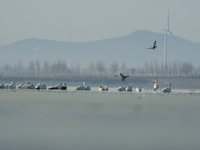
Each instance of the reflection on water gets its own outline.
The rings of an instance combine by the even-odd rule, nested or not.
[[[199,129],[200,123],[200,96],[197,90],[192,95],[189,90],[174,90],[169,94],[164,94],[150,90],[144,90],[140,93],[132,92],[117,92],[115,88],[109,88],[109,92],[100,92],[94,88],[90,91],[75,91],[73,87],[68,87],[68,91],[52,91],[44,90],[40,91],[30,90],[0,90],[0,142],[1,140],[0,148],[8,150],[39,149],[69,149],[94,150],[111,149],[116,150],[120,149],[131,150],[135,149],[139,150],[148,149],[174,149],[178,150],[199,149],[200,147],[199,141],[200,133]]]

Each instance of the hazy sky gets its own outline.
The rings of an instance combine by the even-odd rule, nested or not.
[[[70,37],[72,42],[82,42],[99,40],[127,35],[138,30],[146,30],[164,33],[163,29],[167,28],[167,22],[168,4],[169,8],[170,28],[172,33],[176,36],[182,37],[194,42],[200,43],[200,0],[0,0],[0,19],[1,17],[0,26],[0,45],[5,45],[20,40],[28,38],[35,38],[46,39],[46,32],[47,34],[47,39],[61,41],[70,41]]]

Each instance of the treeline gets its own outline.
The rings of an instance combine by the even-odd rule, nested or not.
[[[161,64],[157,62],[145,62],[143,65],[136,68],[127,68],[125,62],[120,63],[116,62],[112,62],[110,65],[106,65],[103,61],[91,62],[89,63],[87,68],[81,68],[80,64],[71,64],[69,67],[66,62],[67,61],[58,60],[58,61],[51,64],[47,61],[42,62],[38,60],[36,61],[30,61],[30,63],[25,67],[21,60],[19,60],[16,65],[11,65],[7,63],[6,63],[2,66],[1,67],[0,72],[1,76],[34,76],[36,77],[45,76],[49,77],[52,76],[64,77],[69,76],[105,76],[110,75],[112,76],[120,73],[121,72],[126,74],[130,74],[136,76],[200,76],[200,66],[196,68],[195,68],[191,62],[179,62],[175,61],[172,63],[165,66],[164,66],[162,62]]]

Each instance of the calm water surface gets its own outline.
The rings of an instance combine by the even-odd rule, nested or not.
[[[141,93],[131,92],[117,92],[115,88],[110,88],[108,92],[98,92],[98,88],[92,88],[91,92],[85,91],[75,91],[75,87],[68,87],[68,91],[56,91],[14,90],[0,90],[0,149],[5,150],[49,149],[56,150],[54,149],[85,150],[100,150],[104,149],[115,150],[142,150],[147,149],[158,150],[162,149],[177,150],[200,149],[200,145],[199,141],[200,135],[200,98],[199,91],[181,90],[172,90],[172,94],[164,94],[145,89]]]

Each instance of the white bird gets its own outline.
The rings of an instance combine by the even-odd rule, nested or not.
[[[8,89],[9,83],[8,83],[3,86],[5,87],[3,88]]]
[[[25,82],[27,83],[23,85],[22,88],[23,89],[27,89],[25,88],[31,84],[29,82]]]
[[[159,87],[159,85],[157,80],[155,80],[154,89],[155,92]]]
[[[35,86],[32,84],[31,84],[27,86],[26,85],[25,89],[35,89]]]
[[[54,89],[62,90],[66,90],[67,88],[66,83],[62,83],[64,84],[60,83],[54,87],[48,89],[51,90],[56,90]]]
[[[169,83],[168,87],[162,89],[162,92],[166,92],[170,93],[171,91],[171,83]]]
[[[99,86],[99,91],[108,91],[108,87],[106,86]]]
[[[8,89],[16,89],[15,81],[14,83],[12,80],[11,84],[8,85]]]
[[[16,88],[18,89],[22,89],[24,85],[25,84],[19,84],[19,86],[18,84]]]
[[[27,83],[23,85],[22,88],[23,89],[35,89],[35,87],[32,83],[31,85],[30,82],[25,82]]]
[[[132,91],[132,87],[131,86],[127,86],[129,87],[126,87],[125,91]]]
[[[61,89],[62,90],[67,90],[67,86],[66,83],[63,83]]]
[[[3,83],[0,85],[0,89],[4,89],[5,87]]]
[[[125,91],[125,87],[121,86],[117,88],[117,91]]]
[[[54,89],[61,89],[62,87],[62,83],[60,83],[54,87],[56,88]]]
[[[141,87],[137,87],[136,90],[136,92],[141,92],[142,91]]]
[[[91,88],[85,84],[87,83],[85,82],[83,82],[83,85],[77,86],[76,90],[91,90]]]
[[[40,83],[38,83],[35,88],[35,89],[39,90],[42,89],[46,89],[46,85],[44,83],[43,85]]]

